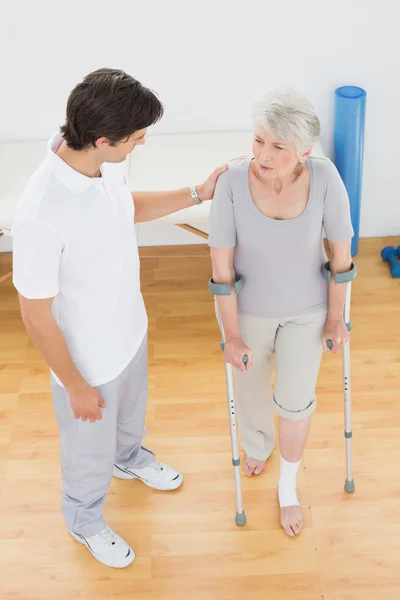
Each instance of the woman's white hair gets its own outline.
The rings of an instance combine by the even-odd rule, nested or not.
[[[276,139],[288,143],[294,143],[300,155],[304,154],[312,148],[318,140],[320,133],[320,122],[312,104],[307,98],[295,90],[290,88],[280,88],[271,92],[255,104],[252,115],[255,129],[259,123],[268,133]]]

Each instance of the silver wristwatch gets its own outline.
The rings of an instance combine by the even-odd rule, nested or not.
[[[197,192],[197,188],[195,184],[190,187],[190,191],[192,199],[194,203],[194,204],[198,205],[202,203],[202,201],[199,197]]]

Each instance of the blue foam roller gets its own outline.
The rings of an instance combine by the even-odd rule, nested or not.
[[[351,217],[354,234],[351,245],[352,256],[356,255],[358,251],[359,231],[361,204],[364,146],[366,91],[360,87],[352,86],[344,86],[335,89],[335,112],[334,135],[334,162],[346,188],[350,201]]]

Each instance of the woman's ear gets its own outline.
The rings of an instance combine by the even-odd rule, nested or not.
[[[304,161],[306,161],[310,156],[312,152],[312,149],[310,149],[310,150],[303,154],[301,157],[300,161],[304,163]]]

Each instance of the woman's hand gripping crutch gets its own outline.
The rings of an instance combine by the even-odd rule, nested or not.
[[[352,469],[352,409],[351,388],[350,365],[350,343],[348,340],[342,347],[343,393],[344,391],[344,413],[345,429],[346,451],[346,479],[344,488],[346,492],[351,493],[355,492],[355,486]],[[353,262],[348,273],[337,273],[334,277],[334,282],[338,284],[347,283],[347,287],[344,311],[344,320],[349,332],[352,327],[350,319],[351,291],[351,283],[357,275],[357,271]],[[331,279],[330,262],[328,261],[322,266],[322,273],[325,279],[330,283]],[[333,339],[327,339],[326,344],[328,348],[333,349],[335,344]]]
[[[233,369],[231,362],[227,362],[228,359],[235,363],[238,348],[236,346],[235,356],[225,356],[225,371],[229,412],[230,430],[232,453],[232,461],[234,468],[234,472],[236,496],[236,524],[242,527],[246,522],[246,516],[243,508],[241,482],[240,477],[240,458],[237,431]],[[221,333],[222,341],[220,345],[222,350],[226,352],[226,344],[223,324],[216,297],[220,295],[223,296],[230,295],[232,287],[228,284],[216,284],[211,278],[208,285],[209,290],[214,294],[216,316]],[[251,367],[251,351],[249,351],[241,357],[243,369]],[[239,293],[243,286],[243,281],[239,278],[235,284],[235,292]],[[240,363],[237,368],[241,368]]]

